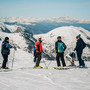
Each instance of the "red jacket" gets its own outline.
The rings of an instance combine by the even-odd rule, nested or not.
[[[42,47],[42,43],[41,45],[42,41],[37,41],[35,45],[36,51],[37,52],[43,52]]]

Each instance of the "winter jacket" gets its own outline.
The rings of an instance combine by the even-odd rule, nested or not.
[[[56,53],[63,53],[67,47],[65,46],[67,45],[63,44],[65,43],[60,40],[59,40],[55,43],[55,47]]]
[[[37,41],[35,45],[36,51],[37,52],[43,52],[42,47],[42,43],[41,45],[42,41]]]
[[[13,48],[9,43],[8,41],[3,41],[1,48],[1,53],[7,55],[11,54],[10,53],[10,48]]]
[[[82,53],[83,50],[86,46],[85,42],[80,38],[81,39],[77,40],[75,49],[78,53]]]

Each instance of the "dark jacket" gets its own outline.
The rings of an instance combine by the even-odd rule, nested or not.
[[[63,44],[65,43],[60,40],[59,40],[55,43],[55,47],[56,53],[63,53],[67,47],[65,46],[67,45]]]
[[[1,53],[7,55],[11,54],[10,53],[10,48],[12,48],[12,47],[9,43],[8,41],[3,41],[1,48]]]
[[[78,53],[82,53],[83,50],[86,46],[85,42],[80,38],[81,39],[77,40],[75,49]]]

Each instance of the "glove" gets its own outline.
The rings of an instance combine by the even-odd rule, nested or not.
[[[14,45],[14,49],[17,50],[17,49]]]
[[[36,50],[37,53],[40,51]]]

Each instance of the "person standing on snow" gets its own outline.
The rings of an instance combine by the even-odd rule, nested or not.
[[[56,57],[57,65],[59,68],[61,66],[59,58],[61,58],[62,63],[63,67],[66,66],[64,58],[64,52],[67,47],[66,46],[64,43],[64,42],[61,41],[61,36],[58,36],[57,38],[57,42],[55,44],[56,55],[57,53]]]
[[[85,64],[83,59],[82,61],[81,55],[82,57],[83,50],[86,46],[86,45],[82,38],[81,37],[80,33],[77,37],[76,35],[77,43],[76,41],[76,46],[74,50],[75,51],[76,49],[77,57],[79,62],[79,66],[77,67],[85,68]]]
[[[8,67],[6,67],[6,65],[8,61],[8,56],[10,53],[10,48],[12,48],[16,49],[16,47],[15,46],[11,46],[9,43],[9,38],[7,37],[5,37],[5,39],[2,43],[1,49],[1,53],[3,57],[4,61],[3,59],[2,67],[0,68],[4,69],[8,69]]]
[[[39,66],[41,58],[41,53],[43,52],[42,47],[42,43],[41,45],[42,41],[40,36],[38,39],[38,40],[35,45],[36,53],[37,58],[36,62],[36,66],[33,67],[36,68],[41,68],[43,67]]]

